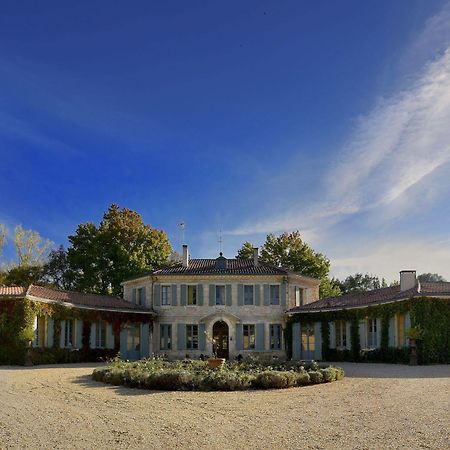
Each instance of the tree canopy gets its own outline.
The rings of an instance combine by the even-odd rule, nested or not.
[[[342,293],[344,294],[356,292],[363,292],[372,290],[388,286],[385,279],[375,276],[367,274],[357,273],[356,274],[347,276],[343,281],[335,280],[335,282],[339,287]]]
[[[425,273],[418,275],[418,277],[417,277],[420,282],[445,282],[446,280],[445,278],[440,275],[436,273]]]

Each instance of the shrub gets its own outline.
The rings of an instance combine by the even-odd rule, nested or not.
[[[311,382],[311,383],[318,384],[316,383],[321,383],[324,381],[322,373],[319,371],[309,371],[309,375]]]
[[[296,382],[297,386],[302,386],[307,385],[311,383],[311,380],[309,374],[304,370],[299,372],[296,375]]]
[[[297,376],[294,372],[284,371],[265,371],[257,374],[253,382],[253,387],[261,389],[281,389],[295,386],[297,383]]]
[[[333,368],[329,367],[330,368],[324,368],[320,369],[320,373],[322,374],[323,378],[323,382],[331,382],[336,380],[336,372]]]

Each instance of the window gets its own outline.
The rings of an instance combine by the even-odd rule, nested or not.
[[[369,348],[373,348],[377,347],[377,320],[375,319],[369,319],[368,322],[368,346]]]
[[[166,306],[170,305],[171,303],[170,294],[170,290],[171,286],[161,286],[161,305]]]
[[[252,285],[244,285],[244,305],[253,305],[254,303],[254,286]]]
[[[301,288],[297,286],[295,286],[295,306],[302,306],[304,302],[304,289]]]
[[[129,328],[127,335],[127,351],[139,351],[140,349],[140,326],[138,325],[134,325]]]
[[[244,350],[250,350],[255,349],[255,325],[253,324],[244,324],[243,327],[243,346]]]
[[[398,347],[402,347],[406,345],[405,334],[405,315],[403,314],[397,314],[396,318],[397,326],[397,343]]]
[[[347,325],[346,321],[339,320],[335,322],[336,344],[336,348],[346,348],[347,346]]]
[[[278,285],[270,285],[270,305],[279,305],[280,303],[280,286]]]
[[[198,349],[198,325],[186,325],[186,348],[192,350]]]
[[[45,346],[46,336],[46,322],[45,317],[36,317],[35,320],[35,336],[33,344],[34,347],[41,347],[41,348]]]
[[[64,326],[64,347],[68,348],[74,346],[74,331],[73,320],[66,320]]]
[[[187,304],[190,305],[197,305],[197,286],[193,285],[191,285],[187,287]]]
[[[96,323],[95,332],[96,330],[95,337],[95,342],[96,348],[106,348],[106,332],[107,326],[106,322],[102,321],[100,321]]]
[[[314,325],[312,324],[308,324],[306,325],[301,327],[301,348],[302,352],[310,351],[311,352],[315,351],[315,340]]]
[[[280,324],[270,324],[270,348],[273,350],[281,350],[282,346],[282,328]]]
[[[160,349],[163,350],[171,350],[172,348],[172,329],[171,324],[161,324],[160,327]]]
[[[145,305],[144,291],[143,288],[137,288],[136,291],[136,303],[139,305]]]
[[[216,286],[216,305],[225,305],[225,286]]]

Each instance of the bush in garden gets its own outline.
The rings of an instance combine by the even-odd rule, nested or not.
[[[320,373],[322,374],[324,383],[325,382],[331,382],[336,380],[336,371],[331,367],[327,367],[329,368],[324,368],[320,369]]]
[[[297,377],[294,372],[286,371],[265,371],[257,374],[253,382],[253,386],[256,388],[265,389],[280,389],[292,387],[296,385],[297,381]]]
[[[307,371],[303,370],[297,373],[296,374],[296,382],[297,386],[302,386],[307,385],[311,383],[310,377]]]
[[[311,383],[316,384],[321,383],[324,381],[322,373],[319,371],[308,371],[309,375],[311,382]]]

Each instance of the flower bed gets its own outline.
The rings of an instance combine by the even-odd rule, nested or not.
[[[118,359],[114,359],[105,367],[95,369],[92,375],[94,380],[116,385],[124,385],[130,387],[157,390],[177,390],[228,391],[254,389],[280,389],[341,380],[344,376],[343,368],[313,363],[288,362],[269,365],[258,361],[227,362],[219,369],[209,369],[206,361],[192,360],[186,360],[171,362],[155,358],[133,362],[128,362]]]

